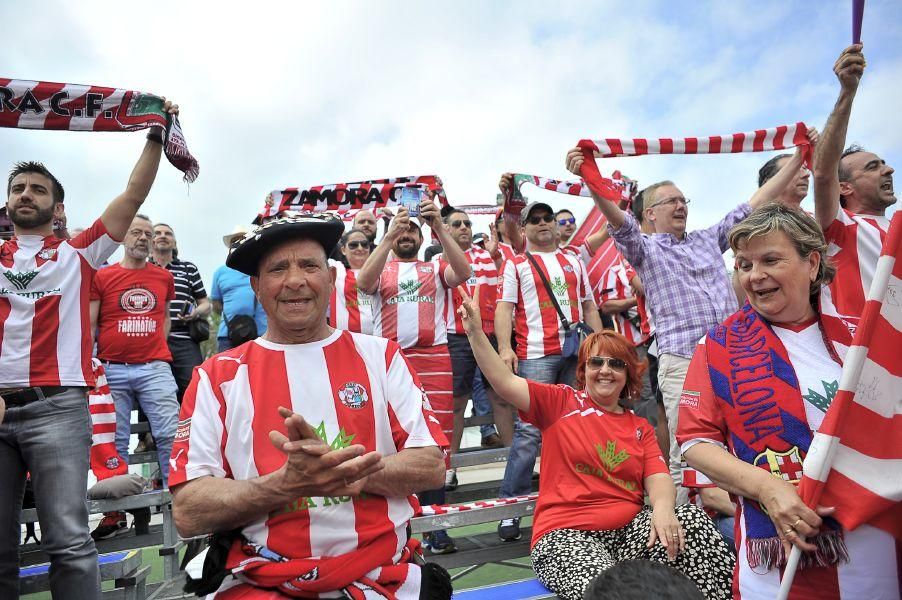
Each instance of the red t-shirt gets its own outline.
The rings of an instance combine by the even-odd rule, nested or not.
[[[583,392],[564,385],[550,385],[529,381],[530,409],[528,413],[520,412],[520,417],[542,430],[542,464],[539,495],[535,512],[532,546],[547,532],[564,528],[583,530],[614,530],[624,526],[637,515],[644,503],[644,478],[657,473],[669,473],[650,423],[629,411],[619,414],[603,411]]]
[[[94,278],[90,297],[92,301],[100,300],[98,320],[98,343],[97,356],[102,360],[135,363],[144,363],[157,360],[170,362],[172,358],[167,344],[164,326],[169,317],[165,303],[175,298],[174,279],[169,271],[148,262],[143,269],[126,269],[116,264],[100,270]]]

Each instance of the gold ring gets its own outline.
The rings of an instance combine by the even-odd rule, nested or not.
[[[800,516],[791,526],[794,530],[798,524],[802,521],[802,518]]]
[[[784,534],[787,535],[792,533],[796,533],[794,529],[790,527],[790,528],[783,531]]]

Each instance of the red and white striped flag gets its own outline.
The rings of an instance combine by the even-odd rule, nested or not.
[[[899,356],[902,344],[902,211],[898,211],[892,218],[861,320],[845,359],[839,389],[812,443],[804,462],[804,474],[800,484],[800,496],[811,507],[819,505],[836,507],[835,519],[848,531],[866,523],[882,529],[902,540],[902,398],[902,361]]]
[[[600,291],[604,273],[616,263],[620,261],[621,257],[615,246],[612,238],[608,238],[598,248],[587,265],[587,276],[592,287],[596,302],[599,302]],[[583,243],[586,238],[596,232],[601,228],[607,225],[607,220],[596,206],[593,206],[581,225],[574,233],[569,244],[576,247]]]

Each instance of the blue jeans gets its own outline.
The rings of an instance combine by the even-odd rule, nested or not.
[[[541,434],[537,428],[520,420],[518,415],[516,419],[513,439],[500,491],[501,498],[530,494],[532,473],[535,465]],[[535,359],[527,359],[519,361],[518,373],[521,377],[542,383],[574,385],[576,370],[576,357],[565,359],[558,354]]]
[[[116,408],[116,447],[119,454],[127,461],[131,422],[131,414],[136,400],[147,417],[156,446],[163,484],[167,486],[170,454],[178,420],[179,406],[177,399],[177,387],[168,363],[161,361],[152,361],[147,363],[127,364],[104,363],[107,380]]]
[[[472,390],[473,412],[475,416],[482,416],[492,414],[493,411],[486,392],[482,373],[477,366],[474,376]],[[493,424],[485,424],[480,426],[480,430],[481,438],[484,439],[498,432]]]
[[[0,598],[18,598],[19,562],[18,551],[21,534],[20,516],[26,473],[30,471],[42,537],[42,548],[50,557],[50,586],[54,599],[95,600],[101,596],[97,552],[90,534],[86,496],[92,429],[85,388],[70,387],[62,393],[21,406],[8,406],[4,422],[0,427],[0,533]]]

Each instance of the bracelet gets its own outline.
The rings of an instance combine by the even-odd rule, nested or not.
[[[154,133],[152,132],[147,134],[146,139],[157,143],[161,145],[164,143],[163,138],[159,133]]]

